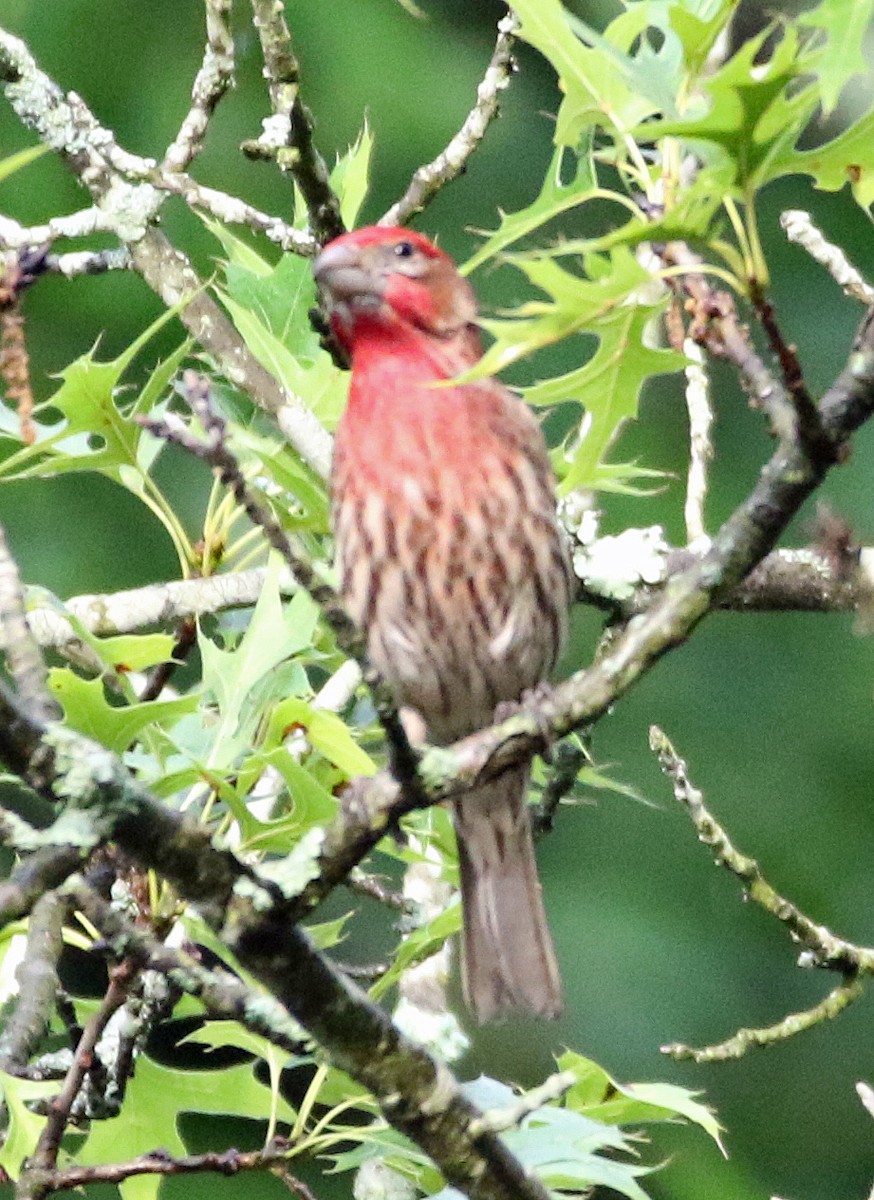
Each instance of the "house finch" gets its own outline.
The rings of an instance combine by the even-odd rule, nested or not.
[[[377,226],[344,235],[327,245],[315,263],[315,274],[334,334],[352,361],[350,400],[337,432],[333,471],[333,518],[343,598],[351,617],[366,633],[369,659],[391,684],[399,703],[420,713],[432,741],[446,744],[491,722],[498,704],[516,700],[546,677],[561,647],[569,598],[569,576],[556,519],[551,466],[539,426],[528,408],[494,379],[445,385],[481,358],[475,296],[448,256],[417,232]],[[481,1021],[512,1008],[551,1017],[561,1010],[560,979],[543,907],[525,795],[531,769],[527,764],[479,786],[454,803],[464,918],[463,978],[466,1000]]]

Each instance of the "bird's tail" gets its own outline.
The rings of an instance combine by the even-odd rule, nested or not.
[[[525,796],[530,768],[510,771],[470,793],[453,808],[458,843],[464,924],[463,976],[465,1000],[482,1023],[509,1009],[547,1017],[557,1016],[562,1008],[560,977],[542,899]]]

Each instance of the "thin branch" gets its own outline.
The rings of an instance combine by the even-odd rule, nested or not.
[[[780,223],[789,241],[799,245],[818,263],[823,266],[848,296],[870,306],[874,303],[874,290],[850,262],[842,248],[828,241],[814,223],[810,215],[802,210],[788,210],[781,214]]]
[[[300,398],[285,393],[278,381],[258,362],[239,333],[210,296],[186,256],[152,225],[169,190],[198,189],[182,172],[161,171],[155,161],[127,153],[74,92],[66,94],[39,68],[25,43],[0,28],[0,84],[19,119],[55,150],[91,193],[95,206],[79,216],[90,228],[111,231],[129,247],[132,264],[169,308],[186,301],[179,316],[185,326],[217,363],[223,374],[259,405],[275,415],[281,430],[306,463],[324,478],[330,472],[331,437]],[[311,239],[304,239],[311,253],[314,248]],[[211,193],[213,204],[221,193]],[[240,204],[228,197],[228,204]]]
[[[180,665],[184,663],[196,645],[197,637],[197,625],[194,619],[188,617],[176,629],[176,638],[169,659],[153,668],[149,674],[145,684],[138,696],[138,703],[145,703],[158,699]]]
[[[707,495],[709,466],[714,454],[711,433],[714,418],[709,395],[709,380],[704,366],[701,348],[690,338],[685,341],[683,349],[690,363],[685,369],[686,385],[685,391],[689,425],[690,458],[684,512],[688,543],[694,543],[706,537],[705,504]]]
[[[25,608],[17,566],[9,550],[4,530],[0,525],[0,631],[6,651],[7,666],[16,686],[21,701],[29,713],[39,720],[48,720],[59,717],[61,710],[49,693],[45,665],[38,645],[32,636],[25,617]]]
[[[162,166],[166,171],[178,171],[186,169],[201,150],[208,123],[217,105],[234,82],[234,44],[229,25],[233,0],[205,0],[206,13],[207,41],[201,65],[193,84],[191,106],[174,141],[166,152]]]
[[[18,989],[15,1006],[0,1035],[0,1070],[14,1074],[27,1063],[47,1029],[59,984],[56,967],[63,947],[63,927],[68,910],[67,902],[55,892],[47,892],[35,903],[29,922],[25,954],[15,973]]]
[[[748,283],[750,299],[754,310],[766,334],[772,352],[780,364],[784,386],[793,403],[800,437],[811,440],[814,445],[823,444],[823,435],[818,411],[805,382],[803,371],[795,348],[786,341],[779,324],[774,307],[758,279],[749,279]]]
[[[589,760],[585,750],[576,738],[570,738],[558,744],[552,752],[550,775],[537,806],[530,811],[533,831],[536,837],[552,832],[555,815],[562,800],[569,794],[576,782],[580,770]]]
[[[695,1049],[681,1042],[661,1046],[662,1052],[676,1059],[688,1059],[700,1064],[741,1058],[750,1048],[768,1046],[787,1039],[827,1020],[833,1019],[862,994],[864,985],[860,976],[874,974],[874,949],[855,945],[835,936],[826,927],[815,923],[774,889],[763,876],[757,862],[736,849],[725,830],[707,809],[701,792],[690,781],[686,764],[660,729],[653,725],[650,730],[650,744],[664,773],[672,780],[675,797],[687,811],[697,832],[699,841],[711,848],[716,864],[726,868],[742,882],[745,895],[784,925],[793,941],[805,947],[798,964],[842,971],[843,979],[822,1001],[805,1011],[790,1014],[774,1025],[762,1028],[742,1028],[725,1041]]]
[[[741,881],[746,896],[785,926],[792,940],[805,948],[803,966],[813,965],[848,974],[874,974],[874,948],[856,945],[836,936],[824,926],[814,922],[795,905],[777,892],[765,878],[757,862],[736,849],[726,831],[706,807],[702,793],[690,781],[686,764],[676,751],[664,733],[656,726],[650,728],[650,744],[664,773],[672,780],[675,797],[685,808],[702,843],[711,848],[715,862],[726,869]]]
[[[29,914],[42,896],[65,881],[71,874],[82,866],[89,853],[88,849],[71,845],[45,847],[27,855],[13,870],[9,878],[0,883],[0,928]],[[0,833],[6,846],[16,845],[15,833],[8,824],[8,814],[0,818]]]
[[[500,94],[509,84],[514,66],[512,54],[518,23],[511,11],[498,22],[497,40],[488,67],[478,87],[476,103],[457,132],[442,152],[431,162],[418,168],[404,194],[377,222],[381,225],[402,225],[428,205],[444,186],[463,173],[471,156],[482,140],[490,124],[498,114]]]
[[[686,307],[692,314],[687,336],[717,358],[725,358],[735,366],[754,405],[762,409],[768,416],[774,435],[782,441],[789,442],[796,436],[796,410],[786,389],[770,370],[757,352],[739,319],[733,296],[727,292],[715,290],[698,269],[701,260],[682,243],[669,243],[662,249],[661,256],[667,265],[683,267],[686,272],[674,283],[688,298]]]
[[[0,251],[28,251],[35,247],[45,247],[59,238],[85,236],[94,229],[100,210],[92,208],[71,216],[54,218],[44,225],[27,227],[0,213]],[[125,245],[101,250],[72,252],[63,254],[41,253],[40,273],[58,273],[69,279],[82,275],[96,275],[115,270],[126,270],[131,268],[130,253]]]
[[[400,911],[406,911],[408,904],[402,894],[390,888],[384,880],[374,875],[367,873],[356,867],[348,876],[346,883],[350,890],[358,894],[369,898]]]
[[[284,251],[312,257],[318,252],[319,246],[311,233],[297,229],[280,217],[262,211],[235,196],[199,183],[186,173],[161,170],[153,173],[149,180],[157,190],[182,197],[191,209],[207,213],[223,223],[242,225],[254,232],[261,234]]]
[[[92,1068],[96,1045],[111,1017],[125,1001],[131,973],[130,969],[123,966],[113,972],[103,1002],[86,1027],[60,1092],[50,1103],[48,1117],[34,1152],[23,1172],[18,1187],[18,1195],[27,1200],[39,1200],[48,1193],[38,1180],[36,1173],[54,1170],[62,1138],[68,1122],[71,1109],[86,1076]]]
[[[267,568],[254,568],[243,572],[220,574],[202,578],[152,584],[139,588],[110,593],[81,595],[65,601],[40,601],[36,595],[29,599],[26,617],[32,634],[41,647],[61,648],[79,640],[77,625],[98,636],[111,636],[143,630],[153,626],[177,624],[188,619],[254,605],[263,590]],[[288,598],[299,588],[290,573],[283,573],[279,580],[280,594]],[[0,629],[0,649],[6,644]]]
[[[486,1111],[476,1126],[484,1131],[501,1132],[518,1126],[524,1118],[565,1095],[578,1081],[578,1074],[572,1070],[553,1074],[540,1085],[523,1094],[515,1104],[504,1109]]]
[[[660,1047],[661,1052],[679,1061],[689,1060],[699,1064],[737,1060],[753,1048],[772,1046],[808,1029],[839,1016],[848,1006],[862,995],[864,988],[861,980],[851,977],[835,987],[824,999],[810,1009],[790,1014],[774,1025],[761,1028],[742,1028],[725,1041],[704,1047],[697,1048],[681,1043],[670,1043]]]
[[[100,637],[141,631],[156,626],[175,626],[188,619],[253,606],[263,590],[266,567],[193,579],[168,581],[113,593],[85,594],[63,601],[46,598],[43,589],[27,594],[26,620],[39,647],[60,649],[80,640],[77,625]],[[735,611],[843,613],[869,609],[874,599],[874,547],[860,548],[853,569],[837,573],[824,553],[813,548],[782,549],[771,552],[722,602],[722,608]],[[654,586],[641,583],[628,598],[619,599],[599,592],[591,579],[580,577],[579,601],[603,603],[627,617],[642,613],[653,604]],[[360,670],[353,662],[335,681],[345,700],[324,704],[334,712],[342,708],[360,682]],[[663,587],[694,562],[694,552],[668,548]],[[279,578],[279,594],[289,598],[299,587],[287,569]],[[6,644],[0,628],[0,650]]]
[[[245,1171],[278,1169],[282,1179],[301,1200],[315,1200],[314,1192],[302,1181],[289,1173],[287,1166],[289,1150],[278,1141],[272,1146],[256,1151],[245,1152],[234,1149],[173,1158],[166,1152],[157,1150],[128,1161],[102,1165],[71,1167],[48,1171],[31,1169],[29,1173],[33,1196],[77,1189],[100,1183],[117,1184],[141,1175],[176,1176],[209,1172],[231,1177]]]
[[[0,379],[6,386],[6,399],[16,406],[22,441],[29,446],[36,440],[36,430],[32,417],[34,402],[30,379],[30,366],[24,330],[24,316],[21,299],[21,293],[30,280],[26,262],[28,251],[7,254],[5,263],[0,258],[0,344]]]
[[[244,151],[254,156],[274,158],[281,169],[290,171],[302,194],[308,210],[310,227],[315,240],[320,244],[339,236],[345,229],[340,212],[339,202],[331,187],[328,171],[314,144],[312,115],[302,102],[300,92],[300,67],[291,47],[291,37],[285,20],[283,0],[252,0],[254,23],[260,38],[273,115],[258,140],[244,145]]]
[[[246,986],[236,975],[220,967],[205,968],[192,954],[161,942],[146,928],[133,923],[81,881],[72,879],[66,890],[75,905],[100,931],[110,957],[119,962],[129,960],[137,962],[142,968],[159,973],[179,990],[200,1000],[214,1019],[235,1021],[290,1055],[300,1055],[304,1045],[301,1027],[274,998]]]

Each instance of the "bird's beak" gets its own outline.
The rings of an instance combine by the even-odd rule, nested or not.
[[[313,269],[316,283],[329,306],[334,307],[354,302],[382,301],[381,286],[373,271],[369,270],[363,260],[360,248],[341,241],[328,244],[315,260]]]

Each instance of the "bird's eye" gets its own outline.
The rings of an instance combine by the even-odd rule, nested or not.
[[[396,244],[394,248],[395,255],[400,258],[410,258],[415,252],[413,244],[408,241],[403,241]]]

